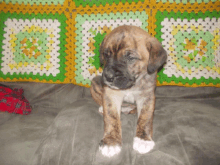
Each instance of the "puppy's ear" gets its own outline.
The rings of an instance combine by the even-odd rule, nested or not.
[[[163,48],[160,42],[155,38],[151,38],[147,40],[146,46],[149,52],[149,60],[147,69],[149,74],[151,74],[158,70],[166,61],[167,57],[167,53]]]
[[[100,46],[99,52],[100,56],[99,54],[100,60],[100,66],[103,66],[104,64],[104,57],[106,50],[104,44],[106,43],[106,39],[107,35],[106,35],[103,40]]]

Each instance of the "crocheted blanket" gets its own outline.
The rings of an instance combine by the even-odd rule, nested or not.
[[[9,0],[0,0],[0,81],[29,81],[49,83],[71,83],[87,87],[90,87],[92,77],[102,74],[102,70],[99,60],[99,47],[105,35],[118,26],[123,25],[135,25],[141,27],[160,41],[168,53],[168,60],[165,66],[158,74],[157,85],[173,85],[193,87],[202,86],[211,86],[220,87],[220,0],[104,0]]]

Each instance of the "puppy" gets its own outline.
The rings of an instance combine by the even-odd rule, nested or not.
[[[133,149],[142,154],[149,152],[154,146],[154,141],[152,140],[153,128],[153,117],[155,105],[155,89],[156,85],[157,71],[165,62],[167,58],[167,54],[160,43],[156,38],[152,37],[145,31],[138,27],[132,26],[121,26],[116,28],[104,38],[100,48],[100,61],[104,66],[102,76],[98,76],[93,79],[90,90],[93,98],[100,106],[99,111],[103,113],[104,123],[104,135],[99,148],[103,155],[109,157],[113,156],[121,151],[122,141],[122,136],[120,116],[122,110],[128,113],[132,110],[137,109],[138,119],[137,124],[136,135],[133,142]],[[123,103],[125,102],[135,104],[132,106],[128,106]]]

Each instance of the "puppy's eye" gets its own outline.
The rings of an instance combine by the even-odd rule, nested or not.
[[[132,61],[139,59],[135,56],[133,56],[135,55],[130,53],[130,52],[127,52],[125,58],[126,56],[126,60],[130,62],[134,62]]]
[[[136,60],[137,58],[132,56],[128,56],[127,59],[130,61]]]

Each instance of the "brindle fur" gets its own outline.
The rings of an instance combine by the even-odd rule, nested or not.
[[[145,140],[152,140],[153,128],[153,118],[155,103],[155,93],[157,70],[166,60],[166,52],[158,41],[143,30],[134,26],[122,26],[115,29],[109,34],[105,38],[101,45],[100,52],[100,60],[104,65],[103,75],[95,77],[92,81],[91,90],[92,98],[101,106],[103,106],[104,130],[104,137],[100,144],[101,145],[113,146],[122,144],[121,125],[120,116],[121,108],[123,101],[127,97],[132,97],[137,105],[131,108],[133,114],[137,108],[138,116],[138,120],[137,124],[136,137]],[[118,75],[125,78],[128,82],[121,86],[116,83],[115,82]],[[128,54],[134,59],[134,61],[130,61],[127,59]]]

